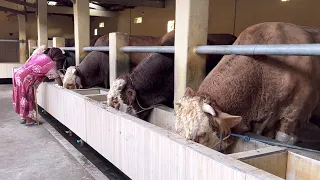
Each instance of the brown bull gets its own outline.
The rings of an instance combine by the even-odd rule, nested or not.
[[[219,136],[221,131],[224,139],[223,147],[225,150],[234,140],[233,136],[228,138],[228,133],[232,132],[242,134],[246,132],[253,132],[274,138],[282,142],[290,144],[294,144],[297,140],[296,132],[306,124],[312,115],[319,115],[320,111],[319,101],[320,61],[320,56],[256,56],[226,55],[219,63],[207,76],[202,83],[196,94],[190,87],[186,91],[185,96],[180,99],[178,106],[176,124],[176,129],[178,133],[186,138],[197,142],[214,149],[218,148]],[[308,27],[303,27],[287,23],[272,22],[268,23],[263,23],[252,26],[242,32],[235,43],[235,45],[257,44],[291,44],[320,43],[320,29],[316,29]]]

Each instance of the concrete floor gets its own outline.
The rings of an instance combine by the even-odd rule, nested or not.
[[[44,126],[46,124],[39,126],[29,127],[19,124],[20,120],[19,116],[13,111],[12,104],[12,85],[0,85],[0,136],[1,134],[0,143],[0,180],[35,180],[39,179],[44,180],[56,180],[54,179],[65,180],[94,179],[92,175],[54,138]]]

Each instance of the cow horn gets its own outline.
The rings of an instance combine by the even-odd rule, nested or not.
[[[208,105],[210,104],[204,103],[202,107],[202,110],[206,113],[208,113],[212,115],[212,116],[216,116],[216,114],[213,108],[211,107],[213,106]]]

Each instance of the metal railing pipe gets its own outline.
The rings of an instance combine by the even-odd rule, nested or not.
[[[108,52],[109,50],[109,46],[95,46],[93,47],[84,47],[83,50],[87,52],[92,51],[97,51]]]
[[[134,52],[155,53],[174,53],[175,51],[175,50],[174,46],[125,46],[120,49],[124,52]]]
[[[4,39],[0,39],[0,42],[5,42],[18,43],[24,43],[27,41],[23,40],[16,40]]]
[[[196,47],[196,53],[201,54],[219,54],[228,55],[232,54],[243,55],[285,55],[308,56],[319,56],[320,54],[320,44],[270,44],[266,45],[224,45],[204,46],[200,46]]]
[[[70,51],[75,51],[75,47],[57,47],[63,50]]]
[[[63,50],[70,51],[75,51],[75,47],[57,47]],[[33,47],[32,48],[32,49],[36,49],[39,47],[35,46]],[[50,48],[54,48],[52,47],[47,47]]]

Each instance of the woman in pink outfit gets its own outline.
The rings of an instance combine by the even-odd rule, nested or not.
[[[57,67],[61,67],[65,57],[62,52],[59,48],[51,48],[47,54],[42,53],[34,56],[21,67],[14,73],[13,84],[13,107],[16,113],[18,113],[23,121],[22,124],[26,124],[28,126],[35,125],[34,115],[33,110],[35,97],[34,96],[34,87],[38,87],[43,80],[47,77],[50,79],[55,79],[58,84],[62,87],[62,82],[60,76],[58,72]]]

